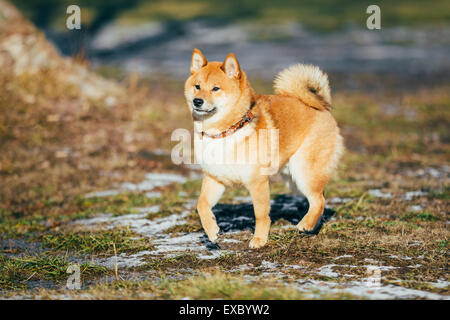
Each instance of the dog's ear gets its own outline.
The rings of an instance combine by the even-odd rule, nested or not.
[[[234,54],[230,53],[226,58],[221,67],[221,68],[229,78],[233,79],[237,79],[240,78],[241,72],[240,68],[239,63]]]
[[[190,70],[191,74],[193,74],[198,71],[208,63],[206,59],[202,53],[199,49],[195,48],[193,51],[191,61],[191,65]]]

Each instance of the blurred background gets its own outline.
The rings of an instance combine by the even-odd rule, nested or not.
[[[235,52],[248,73],[269,79],[282,68],[297,62],[314,63],[331,73],[394,73],[410,76],[421,74],[447,74],[450,68],[448,47],[449,35],[450,3],[444,0],[429,2],[416,0],[386,1],[376,2],[381,8],[382,30],[370,30],[366,29],[367,7],[373,3],[369,1],[293,0],[274,1],[258,0],[203,1],[195,0],[162,0],[158,1],[134,0],[79,1],[75,3],[82,8],[82,30],[69,31],[65,27],[65,8],[75,2],[68,0],[16,0],[12,2],[37,26],[42,30],[64,55],[74,56],[81,55],[96,65],[112,65],[128,72],[135,71],[142,73],[162,73],[181,78],[185,77],[190,54],[193,47],[201,48],[211,60],[222,60],[228,52]]]
[[[184,225],[174,226],[173,233],[202,230],[193,204],[198,200],[202,176],[198,168],[174,165],[169,155],[176,142],[170,140],[173,130],[179,128],[192,129],[192,122],[183,94],[183,83],[188,75],[192,49],[200,48],[209,60],[221,60],[233,51],[259,94],[272,94],[272,80],[281,69],[298,62],[315,64],[329,74],[333,100],[332,113],[340,126],[346,148],[335,177],[325,189],[327,206],[336,212],[319,236],[306,241],[295,233],[272,238],[266,251],[248,251],[246,240],[233,242],[243,259],[208,260],[212,267],[238,268],[242,261],[260,265],[262,259],[278,262],[288,257],[293,264],[304,264],[304,259],[317,262],[317,268],[343,257],[344,252],[356,255],[351,264],[365,263],[365,258],[383,258],[386,265],[399,265],[389,255],[413,257],[408,268],[393,269],[392,279],[418,280],[415,288],[448,293],[448,288],[429,288],[429,283],[448,278],[448,217],[450,202],[450,0],[399,0],[395,1],[267,0],[153,0],[0,0],[0,294],[20,289],[53,288],[66,281],[66,269],[75,252],[92,252],[91,240],[102,244],[94,254],[94,258],[114,255],[110,233],[80,233],[72,228],[76,221],[108,212],[115,216],[138,212],[143,207],[158,205],[158,211],[148,214],[142,223],[151,225],[153,219],[179,215],[188,209],[189,215]],[[136,253],[134,234],[113,233],[120,252]],[[381,30],[368,30],[366,8],[375,3],[381,8]],[[74,4],[81,8],[81,30],[66,29],[67,7]],[[229,189],[220,202],[233,205],[249,199],[245,189]],[[204,262],[189,259],[173,261],[174,272],[196,269]],[[177,174],[175,181],[186,181],[168,186],[149,173]],[[276,176],[271,187],[272,197],[290,192]],[[93,284],[112,274],[109,270],[88,269]],[[194,245],[190,237],[185,242],[176,253],[181,257]],[[158,259],[137,271],[147,272],[164,260]],[[360,268],[345,271],[360,278]],[[208,298],[217,298],[215,283]],[[128,278],[132,271],[121,269],[121,276]],[[110,291],[101,287],[95,295]],[[394,287],[393,297],[401,298]]]

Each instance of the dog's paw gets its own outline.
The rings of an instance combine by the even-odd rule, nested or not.
[[[299,222],[296,227],[300,232],[301,233],[307,235],[315,235],[316,233],[315,226],[310,226],[304,223],[303,220]]]
[[[217,243],[218,235],[220,228],[216,225],[215,225],[206,230],[205,231],[209,239],[212,243]]]
[[[259,237],[253,237],[250,242],[249,245],[250,248],[254,249],[262,247],[267,243],[267,238],[264,239]]]

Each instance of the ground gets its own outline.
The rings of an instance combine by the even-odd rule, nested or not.
[[[66,107],[68,87],[49,84],[49,98],[31,105],[23,101],[23,91],[46,90],[29,78],[2,79],[4,91],[0,99],[1,167],[0,282],[1,296],[7,298],[88,298],[213,299],[390,298],[449,299],[448,251],[449,173],[449,82],[419,88],[400,79],[387,79],[382,76],[365,79],[361,90],[337,90],[334,94],[333,113],[342,129],[347,148],[335,176],[326,189],[327,207],[322,228],[316,236],[301,236],[294,227],[308,207],[304,198],[292,196],[280,178],[275,176],[272,182],[272,226],[268,245],[255,251],[248,248],[254,221],[248,193],[240,188],[229,189],[214,210],[222,230],[218,246],[210,244],[201,228],[195,208],[200,189],[201,173],[195,166],[175,166],[170,159],[170,132],[177,127],[192,128],[183,99],[181,80],[137,78],[133,75],[122,82],[130,99],[113,107],[92,103],[81,109]],[[66,289],[68,277],[67,267],[79,263],[81,274],[81,290]],[[257,92],[270,92],[270,82],[254,79]],[[369,89],[387,81],[394,85],[377,90]]]
[[[349,0],[342,7],[328,1],[284,2],[285,10],[278,10],[273,1],[190,2],[185,10],[179,10],[178,0],[160,2],[128,1],[100,1],[113,14],[107,18],[85,3],[89,28],[94,30],[98,16],[105,20],[106,28],[99,31],[105,47],[95,48],[96,38],[89,39],[87,54],[94,58],[88,61],[80,54],[72,59],[62,58],[46,39],[7,2],[0,0],[0,207],[0,298],[15,299],[360,299],[450,299],[448,255],[450,194],[450,123],[450,79],[448,65],[448,28],[442,26],[448,19],[448,2],[438,1],[425,7],[418,1],[398,1],[383,7],[383,31],[370,34],[354,25],[365,27],[365,3]],[[222,58],[223,48],[240,50],[242,64],[258,93],[272,93],[271,80],[280,66],[299,61],[298,53],[307,61],[317,62],[330,76],[334,115],[343,133],[346,148],[336,173],[325,190],[326,206],[318,235],[302,236],[294,227],[308,209],[306,199],[292,195],[280,177],[274,176],[271,182],[271,231],[267,245],[254,251],[248,247],[255,221],[248,192],[241,188],[229,188],[213,211],[221,228],[218,245],[208,242],[195,209],[203,174],[194,165],[175,165],[171,160],[171,133],[178,128],[192,129],[192,124],[183,96],[183,79],[188,69],[187,57],[195,43],[206,47],[209,54]],[[64,29],[63,17],[56,14],[67,2],[39,1],[38,11],[32,2],[15,1],[43,30]],[[64,37],[48,32],[64,53]],[[281,21],[296,22],[271,29],[260,26]],[[132,30],[133,20],[151,23]],[[157,66],[179,72],[159,74]],[[80,272],[80,289],[76,288],[76,269]],[[150,69],[146,77],[132,71]],[[230,12],[231,16],[216,17],[219,12]],[[230,6],[219,11],[217,6]]]

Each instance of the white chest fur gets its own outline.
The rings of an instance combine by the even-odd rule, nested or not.
[[[256,169],[256,161],[251,161],[248,151],[244,152],[246,144],[249,140],[256,139],[256,133],[254,129],[254,125],[249,125],[224,138],[214,139],[206,136],[201,137],[200,133],[195,132],[194,143],[195,161],[200,164],[203,170],[225,184],[245,184],[250,181]]]

